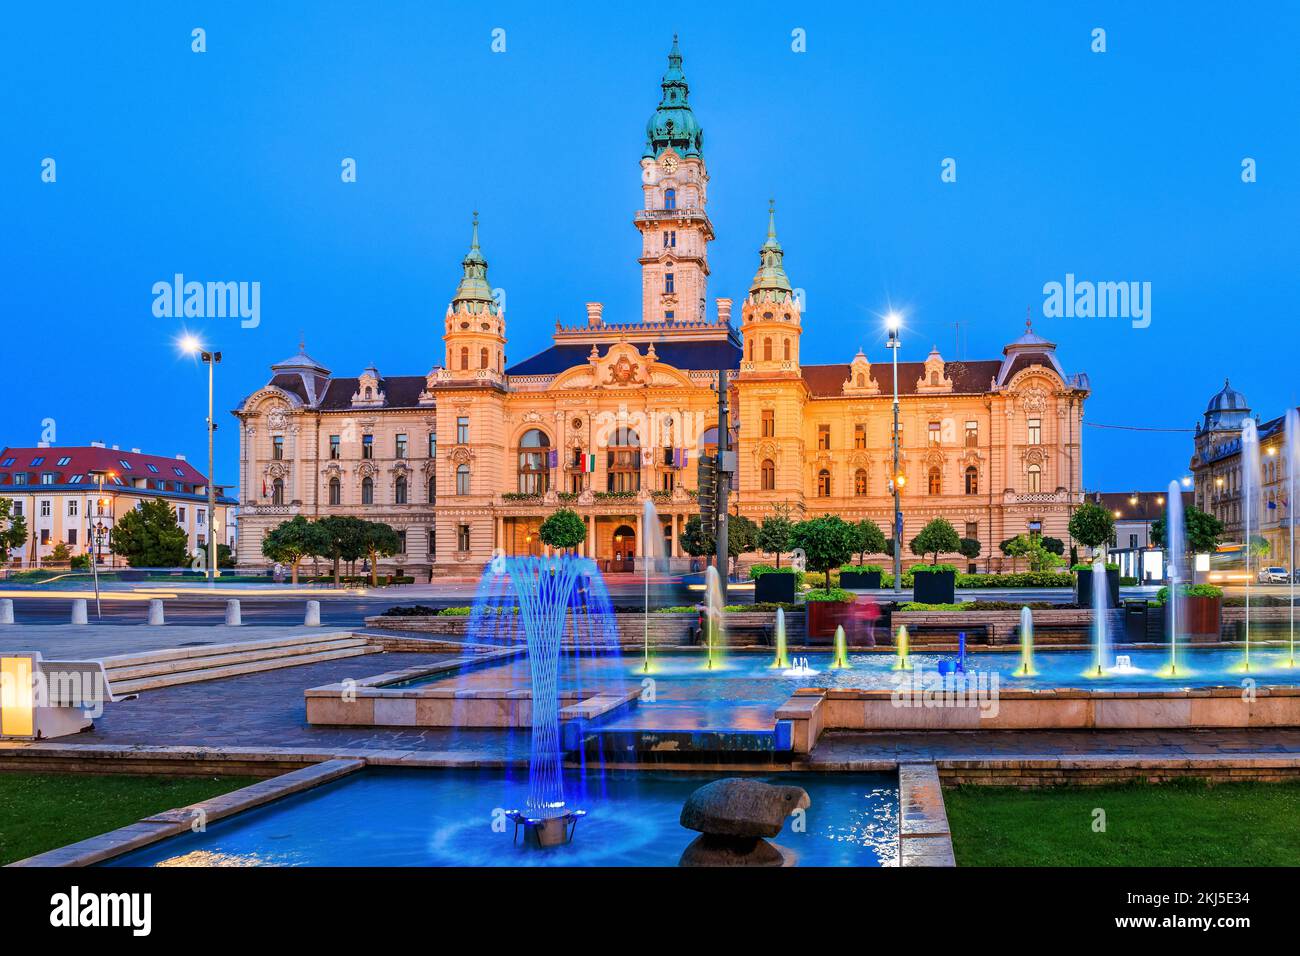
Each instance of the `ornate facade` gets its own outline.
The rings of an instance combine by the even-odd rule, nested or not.
[[[733,327],[731,298],[708,299],[710,223],[702,130],[692,110],[675,40],[640,162],[641,206],[635,213],[643,291],[640,317],[609,320],[599,302],[586,303],[586,321],[556,326],[551,347],[514,365],[506,364],[507,320],[492,291],[476,223],[459,284],[445,314],[442,360],[425,375],[387,376],[370,367],[354,378],[336,377],[301,349],[238,407],[241,443],[240,563],[261,564],[260,541],[267,530],[292,515],[357,514],[392,524],[402,535],[404,552],[390,561],[414,574],[474,572],[498,549],[515,554],[541,551],[537,527],[558,506],[574,507],[588,523],[586,551],[612,570],[629,570],[650,536],[652,553],[679,556],[678,535],[695,506],[695,457],[717,446],[717,370],[727,368],[738,468],[731,504],[755,521],[786,505],[794,516],[830,512],[890,527],[892,369],[859,353],[846,364],[812,365],[801,363],[802,299],[789,281],[772,211],[757,271]],[[898,367],[906,540],[934,515],[946,516],[964,536],[980,539],[986,560],[1001,539],[1032,531],[1065,538],[1069,512],[1081,498],[1080,426],[1088,380],[1064,373],[1051,342],[1026,329],[995,361],[946,361],[938,352]],[[644,528],[645,500],[652,499],[660,528]],[[834,333],[834,318],[814,322],[821,334]]]

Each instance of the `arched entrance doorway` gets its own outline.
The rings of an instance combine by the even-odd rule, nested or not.
[[[615,528],[612,539],[610,570],[615,573],[624,572],[631,572],[635,570],[635,559],[637,548],[635,528],[622,523]]]

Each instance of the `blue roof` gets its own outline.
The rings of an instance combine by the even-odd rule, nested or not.
[[[715,371],[720,368],[738,371],[742,355],[741,347],[732,340],[674,341],[657,340],[631,341],[627,342],[643,352],[653,343],[658,362],[688,371]],[[506,369],[507,375],[542,375],[555,374],[587,363],[591,348],[590,343],[555,345]],[[601,355],[606,354],[613,343],[598,345]]]

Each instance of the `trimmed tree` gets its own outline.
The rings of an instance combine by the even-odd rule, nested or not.
[[[1112,537],[1114,529],[1114,518],[1111,512],[1095,503],[1089,502],[1081,505],[1076,509],[1069,520],[1068,529],[1071,537],[1093,550],[1094,553]]]
[[[110,547],[113,553],[125,558],[131,567],[165,567],[170,568],[188,565],[188,535],[177,525],[175,512],[164,499],[143,500],[138,507],[127,511],[116,522],[110,533]]]
[[[364,527],[366,523],[363,519],[349,516],[328,516],[316,522],[325,532],[328,543],[321,556],[331,559],[335,587],[340,585],[340,562],[352,563],[366,554]]]
[[[958,552],[961,540],[953,525],[946,518],[938,517],[931,520],[909,544],[911,552],[920,557],[933,554],[932,564],[937,564],[939,555]]]
[[[728,554],[734,566],[740,555],[756,550],[759,527],[750,519],[743,515],[731,514],[728,519]]]
[[[262,543],[262,554],[275,562],[291,565],[291,583],[298,584],[299,566],[302,560],[311,556],[322,556],[329,553],[330,539],[327,530],[318,522],[310,522],[301,514],[288,521],[283,522],[268,532]]]
[[[1047,551],[1058,556],[1063,556],[1065,552],[1065,543],[1061,539],[1045,536],[1040,538],[1040,543],[1042,548]]]
[[[791,541],[792,550],[801,550],[804,554],[806,565],[810,570],[824,572],[826,591],[830,591],[829,571],[844,564],[853,556],[857,540],[855,527],[837,516],[825,515],[821,517],[799,522],[792,528]]]
[[[789,550],[793,524],[786,515],[778,512],[763,519],[756,536],[756,546],[759,551],[775,554],[775,566],[779,569],[781,565],[781,554]]]
[[[1184,534],[1186,547],[1193,553],[1212,553],[1220,542],[1224,531],[1224,524],[1212,515],[1194,506],[1188,506],[1184,513]],[[1166,519],[1162,517],[1155,520],[1152,524],[1150,532],[1152,543],[1160,547],[1166,547]]]
[[[561,508],[550,515],[540,526],[538,536],[543,543],[553,548],[572,551],[581,545],[586,540],[587,530],[585,520],[572,509]]]
[[[964,537],[960,539],[958,551],[962,556],[972,561],[978,558],[982,550],[982,546],[979,540]]]
[[[1000,543],[999,548],[1004,555],[1012,559],[1012,572],[1015,573],[1017,569],[1017,559],[1028,554],[1032,546],[1028,537],[1022,534],[1005,540]]]
[[[386,523],[365,521],[362,533],[363,537],[364,552],[368,558],[370,566],[370,582],[372,587],[377,585],[377,562],[379,557],[396,555],[399,551],[402,544],[396,531]]]
[[[693,557],[704,557],[712,554],[716,549],[713,535],[706,532],[699,514],[689,516],[679,536],[679,544],[683,551]]]
[[[869,554],[885,554],[887,544],[884,534],[876,523],[869,519],[864,519],[854,524],[855,540],[855,549],[858,555],[858,565],[865,563],[865,557]]]

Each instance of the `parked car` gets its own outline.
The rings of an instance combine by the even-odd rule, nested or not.
[[[1288,583],[1290,579],[1286,568],[1279,566],[1272,566],[1259,569],[1257,577],[1259,583]]]

